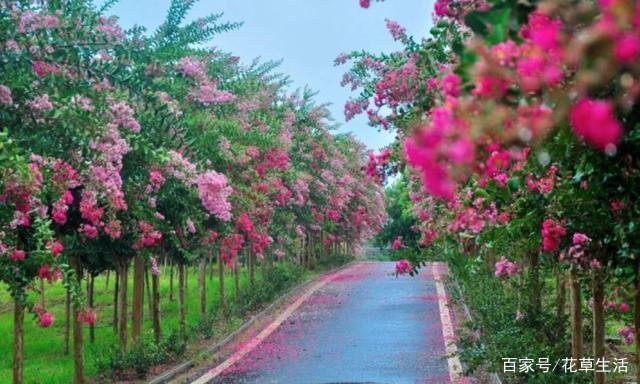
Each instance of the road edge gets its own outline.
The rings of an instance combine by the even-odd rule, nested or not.
[[[214,354],[221,350],[225,346],[233,342],[245,331],[257,321],[267,316],[275,308],[300,291],[302,291],[314,282],[326,276],[350,267],[355,264],[364,261],[358,260],[354,260],[345,264],[313,276],[298,284],[286,291],[279,297],[259,312],[252,316],[237,329],[220,341],[203,350],[202,353]],[[164,384],[174,379],[178,376],[197,366],[199,362],[192,358],[179,364],[147,381],[148,384]]]

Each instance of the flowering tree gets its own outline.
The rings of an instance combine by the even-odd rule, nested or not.
[[[564,312],[565,269],[570,271],[572,356],[583,357],[581,312],[584,283],[591,289],[594,334],[592,356],[603,358],[607,285],[619,284],[621,288],[637,277],[636,242],[629,237],[636,225],[637,178],[638,76],[637,60],[640,53],[640,8],[636,2],[623,0],[574,3],[542,1],[526,5],[511,1],[486,2],[437,0],[431,37],[417,43],[400,25],[387,22],[392,38],[405,44],[403,51],[377,56],[360,52],[338,56],[337,63],[354,62],[342,82],[362,91],[345,106],[346,119],[358,113],[367,113],[371,126],[398,131],[398,141],[392,145],[391,161],[411,169],[405,172],[412,184],[409,191],[424,246],[437,247],[459,238],[463,252],[481,255],[488,265],[495,265],[495,276],[506,278],[520,274],[527,282],[529,316],[541,313],[541,273],[557,273],[558,315]],[[595,383],[604,383],[604,373],[594,374]],[[370,2],[360,2],[366,9]]]
[[[235,56],[202,46],[217,34],[240,26],[219,21],[220,15],[207,16],[192,22],[184,22],[193,1],[173,0],[164,24],[150,35],[140,28],[123,31],[116,18],[104,16],[112,2],[99,9],[89,0],[63,2],[8,1],[0,7],[0,121],[6,129],[0,136],[0,276],[14,298],[14,383],[23,383],[23,324],[25,311],[33,312],[39,325],[47,328],[56,320],[46,307],[45,285],[61,280],[68,291],[73,324],[75,383],[84,383],[83,322],[93,327],[98,318],[93,306],[93,278],[105,271],[116,270],[114,329],[118,334],[121,354],[127,351],[129,338],[137,346],[141,341],[145,273],[151,272],[153,297],[150,301],[155,342],[160,343],[159,259],[173,259],[179,270],[179,329],[186,336],[185,267],[196,262],[199,266],[201,318],[207,315],[205,268],[217,252],[220,274],[220,296],[224,306],[224,264],[237,270],[243,247],[253,283],[256,264],[261,260],[280,261],[289,253],[302,253],[301,243],[309,247],[305,264],[327,252],[323,242],[354,249],[382,225],[380,187],[361,172],[367,159],[362,147],[352,138],[331,135],[325,123],[326,109],[313,104],[311,93],[288,94],[283,80],[272,73],[275,63],[257,63],[243,67]],[[133,263],[132,306],[128,306],[129,264]],[[27,293],[33,290],[40,294],[39,304],[29,303]],[[87,296],[80,286],[88,278]]]

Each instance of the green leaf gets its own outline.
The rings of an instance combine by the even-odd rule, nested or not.
[[[494,8],[486,12],[478,11],[469,12],[465,20],[466,25],[470,27],[475,33],[483,37],[490,45],[494,45],[505,40],[508,36],[509,22],[511,11],[509,8]]]

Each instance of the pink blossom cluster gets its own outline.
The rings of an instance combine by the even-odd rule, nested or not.
[[[500,260],[495,263],[495,271],[494,275],[497,277],[511,277],[517,274],[519,270],[518,266],[514,263],[502,256]]]
[[[342,216],[341,216],[340,212],[337,211],[332,209],[327,209],[326,211],[326,215],[331,221],[336,222],[340,221]]]
[[[575,232],[572,237],[572,244],[567,253],[561,253],[560,258],[559,256],[560,261],[566,261],[584,268],[600,269],[601,265],[598,259],[590,257],[587,252],[588,248],[592,241],[593,240],[583,233]]]
[[[569,117],[573,131],[579,137],[596,148],[613,153],[623,134],[623,129],[614,112],[614,104],[610,101],[604,100],[582,99],[575,104],[570,110]]]
[[[118,25],[116,17],[109,17],[107,18],[103,17],[99,17],[97,21],[98,21],[98,25],[95,26],[95,30],[101,33],[105,36],[107,41],[112,42],[118,42],[124,39],[125,35],[121,27]]]
[[[377,154],[372,151],[368,152],[368,161],[365,170],[366,175],[377,181],[382,182],[384,178],[384,173],[383,169],[390,159],[391,155],[391,152],[389,148],[384,148]]]
[[[254,228],[254,224],[247,213],[243,211],[243,213],[239,215],[238,219],[236,221],[236,229],[247,234],[253,232]]]
[[[47,264],[42,264],[38,270],[38,276],[40,279],[48,281],[50,283],[52,283],[62,279],[62,273],[59,268],[52,268]]]
[[[122,127],[127,129],[135,133],[139,132],[141,128],[138,122],[134,116],[134,111],[126,102],[122,101],[119,102],[111,101],[110,100],[109,107],[112,117],[110,122],[118,127]]]
[[[199,80],[206,79],[207,76],[205,64],[198,58],[192,56],[188,56],[180,59],[176,65],[176,70],[186,76],[195,78]]]
[[[549,218],[544,220],[542,224],[541,234],[542,236],[542,250],[549,253],[554,252],[558,250],[563,237],[566,235],[566,230],[563,224],[553,219]]]
[[[7,86],[0,84],[0,104],[9,106],[13,105],[12,93],[10,89]]]
[[[57,16],[49,14],[39,13],[34,10],[28,10],[19,15],[19,20],[17,26],[18,32],[23,33],[32,33],[41,30],[47,30],[55,28],[59,25],[59,20]]]
[[[152,247],[160,243],[162,239],[162,233],[157,230],[149,223],[145,221],[138,221],[138,228],[140,232],[140,236],[136,241],[133,246],[134,249],[139,250],[146,247]]]
[[[267,234],[258,232],[251,232],[248,236],[250,242],[251,250],[254,254],[261,258],[264,258],[264,253],[266,249],[273,241],[272,237]]]
[[[228,200],[229,196],[233,193],[233,189],[227,184],[227,178],[223,175],[214,171],[208,171],[197,176],[195,182],[197,185],[199,197],[205,209],[211,214],[224,221],[231,221],[231,205]]]
[[[399,236],[395,238],[392,244],[392,249],[395,250],[401,249],[406,247],[403,243],[402,238],[403,237]]]
[[[386,26],[389,31],[391,34],[393,39],[397,41],[402,40],[403,41],[407,39],[406,30],[405,28],[396,22],[388,19],[385,20]]]
[[[27,107],[36,112],[40,113],[46,111],[52,110],[54,107],[47,94],[43,94],[32,99],[26,102]]]
[[[231,102],[235,100],[235,96],[230,92],[218,89],[216,84],[212,82],[208,81],[200,84],[200,86],[196,89],[191,92],[191,96],[196,100],[205,106],[215,105],[227,103]]]
[[[624,326],[626,327],[623,327],[618,330],[618,334],[622,337],[624,344],[628,345],[632,345],[635,341],[635,331],[633,327],[629,326]]]
[[[412,267],[409,261],[405,259],[400,259],[402,260],[398,260],[395,264],[395,268],[396,276],[400,275],[409,274],[412,272]]]
[[[244,235],[236,233],[223,238],[220,243],[220,251],[222,259],[229,268],[231,268],[238,254],[239,250],[243,248],[244,242]]]

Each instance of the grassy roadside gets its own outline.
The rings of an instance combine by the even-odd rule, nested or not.
[[[230,307],[223,317],[219,310],[219,303],[217,271],[211,278],[207,277],[208,307],[211,311],[210,319],[202,321],[199,311],[199,290],[196,270],[190,267],[187,276],[186,305],[190,344],[196,345],[204,339],[218,339],[238,328],[246,314],[273,300],[292,286],[346,260],[338,259],[324,261],[313,271],[306,271],[295,265],[287,263],[277,263],[273,270],[258,268],[256,287],[249,289],[247,270],[240,271],[240,296],[235,298],[232,271],[226,271],[225,288]],[[46,286],[46,308],[56,316],[52,327],[45,329],[38,327],[34,317],[28,316],[25,320],[25,383],[44,384],[66,384],[72,381],[73,369],[72,356],[64,354],[64,290],[61,283]],[[98,381],[97,375],[114,362],[114,349],[117,344],[117,337],[112,330],[114,274],[111,274],[107,287],[106,274],[95,278],[95,306],[99,316],[95,329],[95,343],[89,343],[89,329],[85,326],[85,360],[87,377],[95,377],[90,382]],[[0,293],[0,333],[6,336],[0,339],[0,352],[4,358],[0,360],[0,384],[11,383],[11,361],[13,320],[11,299],[5,288]],[[162,328],[166,343],[172,343],[171,336],[178,328],[177,279],[174,275],[174,299],[169,301],[170,281],[168,270],[163,270],[160,277],[161,307]],[[152,340],[151,322],[145,295],[143,339]],[[135,364],[137,356],[129,356],[129,362]],[[184,353],[197,353],[188,347]],[[182,355],[175,360],[186,358]],[[139,364],[148,364],[145,360]],[[170,360],[161,363],[170,364]],[[132,285],[130,281],[129,293]]]

